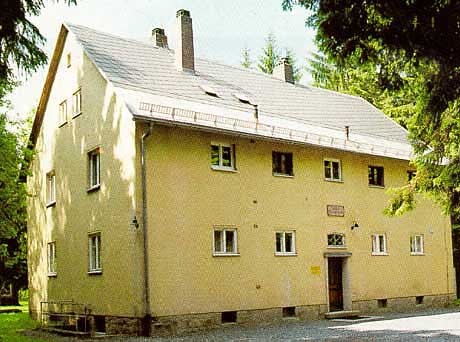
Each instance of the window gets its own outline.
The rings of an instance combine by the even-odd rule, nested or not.
[[[372,236],[372,254],[375,255],[387,255],[386,236],[385,234],[375,234],[373,235]]]
[[[61,126],[67,122],[67,101],[65,100],[59,104],[59,125]]]
[[[295,232],[293,231],[285,231],[281,232],[276,232],[275,235],[275,254],[278,255],[295,255],[296,250],[295,249]]]
[[[79,115],[80,113],[81,115],[81,89],[79,89],[73,94],[72,113],[73,113],[72,116],[74,117]]]
[[[211,143],[211,167],[214,169],[235,170],[235,149],[234,145]]]
[[[67,67],[68,69],[71,65],[71,53],[68,53],[67,56]]]
[[[407,170],[407,175],[409,183],[416,175],[416,171],[410,170],[408,172]]]
[[[48,276],[55,276],[57,272],[56,271],[56,246],[55,242],[49,242],[47,246],[47,254],[48,272]]]
[[[340,181],[342,180],[341,173],[341,165],[340,160],[329,159],[325,159],[327,160],[324,160],[324,167],[325,179],[331,181]]]
[[[238,255],[237,248],[237,229],[230,229],[224,228],[226,229],[214,229],[214,255]]]
[[[368,169],[368,173],[369,185],[384,187],[384,169],[383,167],[375,166],[369,166]]]
[[[99,189],[100,185],[100,149],[98,148],[93,150],[88,153],[88,168],[89,190]]]
[[[411,255],[423,255],[424,253],[424,242],[423,235],[419,234],[418,234],[410,237],[410,243]]]
[[[285,153],[272,151],[272,167],[273,173],[274,175],[293,176],[293,157],[292,153]]]
[[[89,235],[89,272],[92,273],[101,273],[102,271],[101,260],[101,237],[100,233],[95,234]]]
[[[337,247],[345,247],[345,235],[343,234],[337,233],[327,234],[328,243],[328,247],[330,248]]]
[[[55,204],[56,202],[56,188],[55,177],[55,173],[56,172],[52,171],[46,174],[46,202],[47,206],[51,206]]]

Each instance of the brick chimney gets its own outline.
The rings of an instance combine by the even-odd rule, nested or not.
[[[160,28],[154,28],[152,31],[152,38],[153,42],[156,47],[164,48],[168,48],[168,44],[167,37],[165,34],[165,33],[164,29]]]
[[[273,70],[273,77],[274,77],[283,81],[286,82],[294,84],[294,80],[293,69],[292,65],[289,63],[288,59],[284,57],[283,59],[282,57]]]
[[[176,14],[177,23],[178,45],[176,51],[175,50],[176,65],[179,70],[184,71],[194,72],[194,52],[193,37],[192,20],[190,16],[190,12],[183,9],[179,9]]]

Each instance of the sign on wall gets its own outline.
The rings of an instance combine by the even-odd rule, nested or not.
[[[327,205],[327,215],[330,216],[340,217],[344,217],[344,206],[340,205]]]
[[[319,275],[321,274],[321,270],[320,266],[311,266],[310,270],[311,274],[315,275]]]

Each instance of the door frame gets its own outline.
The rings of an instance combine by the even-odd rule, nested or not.
[[[342,285],[343,307],[343,311],[352,311],[351,283],[350,260],[352,253],[350,252],[324,252],[325,271],[326,297],[327,309],[329,313],[330,311],[329,286],[329,275],[328,258],[342,258]]]

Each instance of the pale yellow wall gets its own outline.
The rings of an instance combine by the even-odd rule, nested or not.
[[[452,264],[449,221],[429,201],[420,202],[416,211],[399,218],[389,218],[381,215],[388,199],[384,190],[367,186],[367,168],[368,164],[384,166],[386,188],[406,183],[407,162],[304,146],[299,146],[213,134],[155,125],[147,143],[150,294],[153,315],[165,315],[265,308],[298,305],[323,304],[327,302],[325,267],[326,238],[329,231],[346,233],[347,251],[351,251],[350,268],[352,299],[357,300],[452,293]],[[78,303],[88,303],[96,315],[144,316],[142,227],[135,229],[129,224],[135,215],[142,222],[141,197],[140,139],[147,126],[140,124],[136,127],[131,115],[82,50],[69,34],[36,146],[36,156],[32,166],[33,176],[29,178],[29,267],[32,311],[37,311],[41,300],[73,300]],[[232,225],[238,229],[239,257],[212,257],[213,225]],[[210,141],[236,143],[237,173],[215,171],[210,168]],[[98,145],[101,149],[101,190],[87,194],[87,152]],[[103,275],[88,275],[88,232],[101,231]],[[297,257],[274,257],[274,233],[284,229],[296,230]],[[272,150],[294,152],[294,176],[290,178],[272,176]],[[343,184],[323,181],[323,158],[342,159]],[[45,173],[54,169],[56,173],[57,202],[55,207],[45,208]],[[387,233],[389,256],[371,256],[371,233]],[[57,278],[47,277],[46,244],[56,240],[57,254]],[[409,237],[413,232],[425,235],[425,256],[409,256]],[[72,93],[80,86],[82,90],[82,115],[72,119],[70,115]],[[68,98],[69,120],[65,126],[58,128],[58,104]],[[343,219],[326,216],[326,204],[344,205],[346,214]],[[310,274],[310,266],[321,266],[321,275]],[[73,65],[67,69],[65,56],[71,51]],[[351,232],[350,227],[355,219],[360,227]]]
[[[350,269],[352,301],[358,300],[452,293],[452,264],[449,220],[431,203],[422,199],[416,210],[398,218],[390,218],[381,214],[389,198],[385,191],[391,186],[401,186],[407,181],[408,162],[311,147],[283,144],[180,129],[157,126],[148,141],[148,192],[149,210],[151,291],[153,315],[184,314],[194,312],[212,312],[327,303],[324,251],[334,251],[327,248],[327,232],[340,232],[346,234],[347,250],[351,252]],[[234,225],[238,230],[239,257],[212,257],[213,225]],[[211,170],[210,165],[210,141],[236,144],[237,173]],[[281,257],[274,255],[274,232],[280,229],[296,229],[297,256]],[[272,150],[293,152],[294,178],[272,176]],[[342,161],[343,183],[326,182],[323,178],[323,158],[336,158]],[[368,165],[380,165],[385,167],[385,189],[368,187]],[[387,233],[388,256],[371,256],[371,233]],[[423,233],[425,238],[425,256],[410,256],[410,233]],[[345,206],[345,217],[327,217],[326,204],[337,204]],[[311,266],[321,266],[321,275],[315,275],[310,273]],[[351,231],[352,220],[359,222],[359,228]]]
[[[129,225],[135,214],[139,218],[135,198],[136,194],[135,145],[135,125],[130,115],[116,96],[113,89],[98,72],[71,35],[69,33],[57,72],[36,147],[36,154],[32,167],[33,176],[29,177],[28,184],[31,195],[29,202],[29,284],[31,291],[31,311],[37,311],[42,300],[73,300],[78,303],[89,303],[95,314],[110,312],[116,315],[143,315],[141,262],[132,260],[142,260],[142,236]],[[88,275],[88,236],[89,232],[101,232],[103,273],[99,275]],[[87,166],[87,151],[99,146],[101,150],[101,187],[99,191],[88,193]],[[56,206],[45,208],[45,173],[54,169],[56,173]],[[57,277],[48,277],[46,244],[56,240],[57,258]],[[73,118],[71,113],[72,95],[80,86],[82,95],[82,115]],[[58,106],[65,98],[68,102],[68,123],[58,128]],[[67,68],[67,52],[71,52],[72,66]]]

